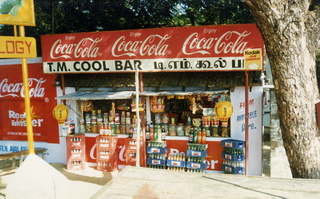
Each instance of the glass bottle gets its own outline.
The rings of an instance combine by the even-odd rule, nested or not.
[[[176,128],[177,136],[184,136],[184,124],[182,123],[178,123],[178,126]]]
[[[97,133],[97,120],[96,111],[94,110],[92,110],[91,121],[91,132],[93,133]]]
[[[175,118],[171,118],[171,122],[169,126],[169,136],[176,136],[177,135],[175,122]]]
[[[103,119],[102,115],[101,110],[98,110],[97,113],[97,132],[100,133],[100,129],[103,129]]]

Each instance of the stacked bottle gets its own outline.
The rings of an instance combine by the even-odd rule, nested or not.
[[[206,161],[207,153],[207,146],[206,144],[202,144],[188,143],[187,158],[187,172],[191,172],[204,173],[206,169],[207,165],[207,159]]]
[[[237,140],[231,139],[221,140],[221,144],[224,148],[222,155],[223,160],[222,169],[226,174],[244,174],[245,170],[244,162],[245,158],[244,149],[245,144],[244,141]]]
[[[184,172],[185,171],[186,159],[186,154],[182,152],[178,153],[170,153],[168,157],[167,164],[167,170],[171,170]]]
[[[149,168],[166,169],[166,158],[167,146],[165,141],[149,141],[147,147],[147,164]]]

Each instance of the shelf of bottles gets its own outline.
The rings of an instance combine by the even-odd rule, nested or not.
[[[167,146],[165,141],[148,141],[147,150],[147,166],[150,168],[162,169],[166,169],[166,163],[167,159],[166,155],[167,151]]]
[[[244,150],[245,146],[245,142],[243,141],[231,139],[225,139],[227,140],[222,140],[221,143],[222,147],[224,147],[224,150],[222,154],[223,162],[222,166],[222,170],[227,174],[244,174],[245,170],[244,164],[245,158]]]
[[[188,143],[188,147],[186,157],[187,155],[187,158],[186,171],[189,172],[204,173],[207,167],[207,158],[206,160],[207,154],[207,145],[205,144]]]
[[[136,163],[136,159],[137,155],[136,150],[137,152],[137,142],[136,144],[137,140],[134,138],[127,138],[125,146],[126,148],[126,161],[127,165],[135,165]],[[142,145],[143,144],[141,139],[140,142],[140,150]]]
[[[98,135],[96,138],[96,144],[97,164],[97,170],[102,171],[106,171],[111,172],[116,170],[117,168],[117,157],[115,152],[116,150],[117,141],[117,137],[113,136]]]
[[[85,152],[85,135],[83,134],[78,134],[80,135],[75,135],[69,136],[66,138],[67,148],[67,169],[70,170],[84,170],[85,168],[85,159],[86,161]]]

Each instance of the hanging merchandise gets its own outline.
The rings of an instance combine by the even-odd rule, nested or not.
[[[139,106],[138,104],[139,108],[139,111],[144,111],[145,109],[145,102],[141,99],[143,98],[139,97]],[[132,112],[136,112],[136,97],[133,97],[132,99],[131,108]]]
[[[92,111],[93,107],[93,102],[91,101],[81,101],[80,104],[82,113],[83,112],[88,112]]]
[[[156,113],[160,113],[164,111],[165,107],[164,103],[164,99],[162,97],[154,96],[153,98],[152,96],[150,100],[151,104],[151,112]]]

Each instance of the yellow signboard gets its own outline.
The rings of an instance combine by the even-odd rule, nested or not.
[[[0,0],[0,24],[16,25],[27,26],[35,26],[35,25],[34,5],[33,0]]]
[[[260,49],[249,49],[244,51],[244,68],[248,70],[261,70],[263,68],[262,61],[263,57],[262,54],[262,50]]]
[[[36,42],[35,38],[29,37],[19,37],[5,36],[1,36],[0,39],[0,58],[34,58],[37,56],[36,47]]]

